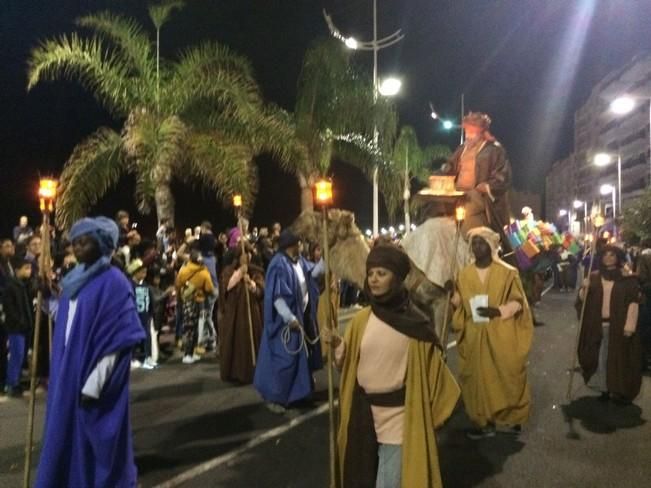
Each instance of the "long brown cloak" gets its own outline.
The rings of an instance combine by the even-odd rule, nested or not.
[[[220,372],[221,379],[225,381],[234,381],[249,385],[253,379],[254,370],[251,349],[251,341],[247,310],[246,287],[242,279],[232,290],[227,291],[228,283],[236,269],[235,265],[230,265],[223,270],[220,282],[220,318],[218,322],[219,330]],[[261,338],[263,324],[262,313],[262,303],[264,295],[264,270],[249,264],[249,275],[256,284],[255,292],[248,291],[250,300],[250,307],[256,356],[258,351]]]
[[[626,321],[628,308],[631,303],[637,303],[639,299],[639,287],[635,277],[621,277],[615,281],[611,295],[608,358],[606,379],[609,392],[617,394],[630,400],[634,399],[639,393],[641,385],[641,348],[639,335],[636,331],[629,339],[624,336],[624,328]],[[584,318],[581,328],[578,350],[578,358],[586,384],[597,370],[599,361],[599,353],[603,332],[601,315],[603,298],[603,287],[599,271],[591,273]]]

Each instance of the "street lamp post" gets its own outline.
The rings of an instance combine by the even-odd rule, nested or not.
[[[617,178],[618,182],[617,187],[617,194],[618,192],[617,200],[618,204],[617,207],[620,214],[622,210],[622,192],[621,169],[621,153],[617,152]],[[612,158],[610,154],[606,153],[597,153],[594,157],[594,165],[601,167],[606,166],[612,162]],[[617,216],[614,208],[613,213],[613,217]]]
[[[577,210],[582,207],[583,207],[584,214],[583,223],[583,233],[587,235],[587,230],[588,226],[587,224],[588,220],[587,207],[587,201],[574,200],[573,205],[574,209]]]
[[[378,39],[377,30],[377,0],[373,0],[373,37],[372,41],[359,41],[353,37],[345,37],[335,25],[331,17],[324,9],[323,12],[324,17],[332,36],[343,42],[348,48],[356,50],[364,50],[373,52],[373,90],[374,100],[376,102],[379,90],[378,83],[378,54],[380,50],[391,46],[405,38],[400,29],[385,37]],[[379,226],[379,188],[378,184],[379,168],[376,163],[373,173],[373,235],[377,237]],[[377,149],[379,133],[375,124],[373,134],[373,139],[374,145]]]

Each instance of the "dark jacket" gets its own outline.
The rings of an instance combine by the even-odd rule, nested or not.
[[[486,182],[490,187],[491,193],[495,199],[493,203],[497,215],[501,220],[500,224],[505,225],[509,223],[509,214],[508,193],[511,187],[512,176],[510,163],[505,150],[499,142],[495,141],[487,141],[476,157],[476,167],[475,171],[476,183],[477,184]],[[465,145],[460,145],[443,166],[441,171],[445,174],[454,175],[458,178],[459,170],[459,161]]]
[[[32,330],[34,321],[33,316],[33,307],[31,302],[27,283],[12,277],[8,281],[2,297],[2,301],[5,317],[4,329],[9,333],[27,333]]]

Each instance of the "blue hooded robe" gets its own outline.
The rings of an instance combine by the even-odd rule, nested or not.
[[[54,330],[45,428],[36,484],[39,488],[135,487],[137,483],[137,471],[134,460],[129,414],[129,377],[132,346],[143,340],[145,335],[136,311],[133,289],[126,277],[116,267],[108,267],[85,283],[77,295],[77,306],[66,345],[65,337],[70,301],[66,296],[62,296]],[[99,399],[91,401],[88,405],[81,405],[81,390],[100,359],[117,352],[114,367],[102,389]]]
[[[285,405],[307,398],[313,391],[312,372],[323,367],[320,343],[313,345],[307,344],[307,355],[305,349],[294,355],[287,352],[286,348],[293,352],[300,347],[301,334],[292,329],[288,345],[284,346],[281,340],[281,332],[286,324],[274,307],[274,303],[278,298],[282,298],[303,327],[307,337],[313,341],[318,335],[318,327],[316,321],[319,292],[317,284],[311,274],[314,265],[303,258],[299,258],[306,279],[309,296],[309,302],[306,314],[309,318],[309,323],[305,323],[302,291],[291,260],[284,252],[278,252],[270,262],[265,280],[264,313],[264,327],[254,377],[253,385],[266,401]]]

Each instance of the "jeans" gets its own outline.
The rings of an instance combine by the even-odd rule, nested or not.
[[[380,444],[378,452],[379,461],[378,466],[378,470],[376,482],[376,488],[400,488],[401,484],[401,465],[402,461],[401,457],[402,449],[401,445]]]
[[[23,362],[25,355],[25,349],[26,339],[24,334],[16,333],[9,333],[9,359],[7,367],[6,382],[6,386],[11,387],[19,386]]]
[[[5,332],[4,332],[0,326],[0,386],[3,386],[5,382],[7,369],[7,344],[8,338]]]

